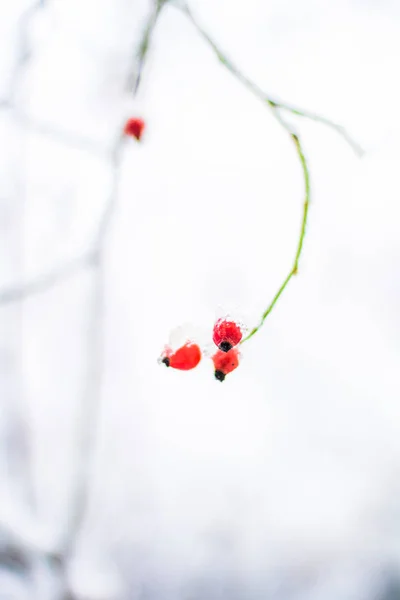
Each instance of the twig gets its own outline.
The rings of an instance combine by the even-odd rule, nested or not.
[[[61,282],[89,264],[98,251],[99,242],[108,217],[105,213],[101,219],[98,232],[92,250],[66,264],[61,265],[36,279],[0,290],[0,305],[26,300],[32,295],[45,292]],[[85,137],[76,135],[31,118],[15,108],[13,102],[7,98],[2,98],[0,102],[0,109],[12,111],[15,118],[24,128],[34,133],[45,136],[59,143],[105,158],[110,157],[110,150]],[[148,52],[152,35],[162,8],[168,0],[155,0],[153,10],[145,27],[141,44],[138,51],[139,65],[136,81],[134,88],[134,95],[138,91],[142,72]],[[121,137],[111,153],[111,160],[114,164],[122,142]],[[22,23],[25,31],[27,21],[23,19]],[[132,79],[132,73],[128,73],[128,81]],[[111,210],[111,206],[106,206],[106,212]],[[27,60],[24,52],[24,62]],[[16,93],[13,89],[12,97]],[[28,9],[31,15],[32,9]],[[40,1],[37,6],[41,6]]]
[[[61,596],[65,598],[70,596],[67,590],[66,566],[86,512],[90,483],[90,473],[95,445],[94,435],[97,428],[102,380],[104,345],[103,335],[104,319],[104,245],[116,206],[118,183],[124,138],[119,132],[112,151],[90,140],[57,128],[29,117],[16,107],[15,102],[18,79],[14,76],[9,97],[0,102],[0,109],[12,111],[12,116],[26,130],[52,139],[61,144],[85,151],[93,155],[111,160],[112,178],[111,188],[90,249],[80,256],[33,280],[0,291],[0,306],[23,300],[45,291],[62,282],[84,268],[92,268],[93,278],[92,300],[89,306],[88,353],[89,368],[81,418],[78,431],[75,488],[72,493],[72,505],[69,525],[62,544],[58,550],[57,571],[61,588]],[[45,553],[37,558],[42,561],[51,568],[51,556]],[[28,25],[27,19],[22,19],[21,26],[25,35]],[[27,48],[24,44],[24,51],[20,52],[23,62],[27,60]]]
[[[39,277],[12,287],[7,288],[0,292],[0,305],[5,305],[13,302],[26,300],[36,294],[39,294],[48,290],[72,276],[81,269],[90,265],[93,261],[95,253],[89,251],[86,255],[80,256],[63,265],[59,266],[55,269]]]
[[[277,108],[287,111],[293,114],[322,124],[334,130],[345,140],[355,153],[360,159],[365,153],[364,149],[352,138],[345,128],[337,123],[318,114],[302,109],[297,108],[282,102],[275,102],[274,100],[270,100],[269,104],[271,105],[275,104]]]
[[[133,96],[137,94],[141,81],[144,67],[149,49],[152,36],[157,22],[162,8],[170,0],[154,0],[153,5],[153,9],[143,31],[142,39],[136,54],[138,67],[137,70],[133,85]],[[131,81],[133,78],[133,72],[128,78],[128,88],[132,87]]]
[[[88,352],[89,368],[81,418],[78,430],[76,471],[72,496],[72,505],[69,523],[60,551],[60,576],[66,588],[65,565],[71,553],[86,513],[90,487],[90,474],[95,446],[95,436],[99,414],[102,380],[104,345],[103,331],[104,327],[104,295],[105,291],[104,272],[105,242],[116,210],[121,162],[125,137],[119,133],[111,153],[90,140],[77,136],[29,118],[20,112],[14,111],[15,118],[27,129],[54,139],[60,143],[85,150],[92,154],[111,158],[112,179],[111,188],[90,251],[36,279],[4,290],[0,294],[0,305],[26,299],[37,293],[45,292],[83,268],[92,266],[94,281],[89,312],[88,343]],[[157,9],[152,16],[145,33],[146,42],[142,44],[140,54],[141,62],[139,77],[147,54],[150,37],[163,2],[157,0]],[[12,105],[7,99],[0,104],[0,108],[13,109]]]
[[[25,9],[19,18],[18,31],[18,55],[10,85],[9,101],[10,105],[15,106],[17,98],[18,85],[24,68],[31,56],[31,50],[29,44],[28,30],[31,24],[31,21],[41,9],[43,9],[45,2],[41,2],[40,0],[35,0],[32,5]]]
[[[73,495],[71,517],[62,550],[65,562],[72,550],[86,513],[89,497],[91,478],[91,471],[96,442],[95,436],[98,429],[100,410],[104,352],[105,292],[105,280],[104,265],[106,240],[117,208],[119,182],[124,143],[126,139],[123,134],[119,134],[111,156],[112,180],[110,192],[98,228],[95,238],[96,260],[94,264],[94,287],[90,310],[90,318],[88,336],[88,350],[89,368],[78,437],[78,448],[75,481],[75,490]],[[139,51],[139,68],[133,94],[137,93],[152,34],[162,7],[166,0],[155,0],[155,11],[150,15]],[[131,81],[133,73],[129,72],[127,79],[127,85]],[[71,595],[67,594],[63,600],[70,600]]]
[[[19,19],[17,37],[17,57],[13,70],[7,97],[0,100],[0,109],[15,112],[19,103],[18,88],[25,67],[31,57],[31,48],[29,42],[28,31],[32,20],[44,5],[43,0],[36,1],[24,11]],[[39,561],[51,570],[54,563],[54,556],[48,548],[37,547],[31,540],[27,540],[21,531],[13,531],[13,527],[8,527],[2,523],[2,535],[12,543],[8,548],[4,548],[4,552],[0,558],[0,563],[7,566],[7,559],[14,554],[18,561],[18,556],[27,558],[26,567],[33,571]],[[26,419],[21,413],[15,417],[19,438],[16,443],[25,450],[22,457],[25,464],[23,477],[27,488],[27,494],[26,503],[33,513],[34,506],[33,481],[29,461],[29,455],[27,450],[30,433]],[[26,290],[17,286],[0,293],[0,304],[6,304],[15,300]],[[38,280],[31,290],[34,294],[45,281]],[[19,171],[19,175],[23,178],[24,163]],[[15,411],[16,405],[13,400],[12,405]],[[33,587],[34,585],[33,579],[29,578]],[[35,596],[37,592],[33,592],[31,596]]]
[[[301,255],[305,236],[308,213],[310,198],[310,178],[307,164],[298,136],[291,134],[296,146],[296,149],[302,166],[305,188],[305,196],[303,208],[303,214],[300,233],[295,257],[293,265],[291,269],[268,307],[264,312],[258,325],[253,328],[247,336],[240,342],[243,343],[251,338],[262,326],[288,284],[294,275],[296,275],[298,271],[298,265]]]
[[[108,217],[105,213],[101,219],[98,232],[92,250],[66,264],[60,265],[54,269],[38,278],[7,288],[0,290],[0,305],[7,304],[16,301],[22,301],[27,299],[32,295],[45,292],[61,282],[89,264],[98,251],[99,240]],[[9,99],[5,98],[0,100],[0,109],[12,111],[14,117],[23,127],[31,132],[48,137],[61,144],[87,152],[93,155],[105,158],[110,156],[109,149],[85,137],[76,135],[29,117],[15,108]],[[155,0],[154,9],[145,28],[142,41],[139,50],[139,67],[134,92],[136,94],[139,86],[142,72],[149,48],[151,37],[162,8],[168,0]],[[114,163],[116,150],[122,142],[122,138],[111,153],[111,161]],[[128,76],[128,80],[132,78],[132,72]],[[107,212],[111,207],[106,207]]]
[[[96,258],[102,229],[106,218],[104,214],[100,220],[99,228],[94,240],[91,245],[92,249],[64,264],[59,265],[55,268],[44,274],[38,277],[14,286],[7,287],[0,291],[0,306],[19,301],[23,301],[34,295],[45,292],[77,273],[78,271],[91,265]],[[86,138],[78,136],[31,119],[19,112],[15,111],[16,118],[27,128],[36,133],[43,135],[60,143],[79,150],[83,150],[95,156],[105,158],[110,157],[113,162],[114,149],[110,155],[110,150],[105,147]]]
[[[95,277],[93,294],[90,312],[90,321],[88,339],[88,355],[90,364],[85,395],[84,409],[81,416],[80,429],[78,436],[78,454],[77,469],[75,477],[75,493],[73,499],[73,508],[66,538],[64,542],[63,554],[66,558],[71,551],[85,516],[89,497],[92,461],[95,449],[95,435],[97,428],[100,410],[102,379],[104,354],[105,288],[104,260],[105,256],[105,244],[117,206],[121,162],[125,137],[122,133],[118,135],[111,158],[111,164],[113,175],[111,188],[95,239],[96,257],[94,276]],[[161,10],[167,0],[155,0],[155,7],[146,26],[139,50],[139,66],[133,94],[137,93],[141,79],[141,75],[148,52],[152,34]],[[127,86],[132,79],[133,73],[129,72],[127,79]],[[64,600],[70,600],[68,595]]]
[[[363,150],[350,136],[344,128],[336,123],[319,115],[292,106],[278,101],[265,92],[238,69],[222,51],[216,43],[200,25],[185,2],[179,2],[174,5],[184,13],[204,40],[208,43],[220,62],[230,71],[233,76],[258,98],[269,106],[274,117],[287,132],[294,142],[297,155],[302,169],[304,184],[304,199],[302,220],[295,258],[291,269],[267,308],[264,312],[258,325],[251,330],[241,343],[250,339],[261,327],[283,293],[293,276],[297,274],[305,237],[310,197],[310,172],[301,141],[296,131],[282,116],[280,111],[285,111],[323,124],[333,129],[344,138],[358,156],[363,156]]]
[[[105,146],[86,137],[78,135],[56,127],[45,122],[33,119],[20,111],[14,111],[15,118],[23,128],[32,133],[46,137],[58,143],[80,151],[84,151],[91,155],[103,158],[108,158],[110,154],[110,149]]]
[[[25,488],[25,499],[32,509],[33,507],[33,486],[32,475],[29,462],[28,441],[30,437],[29,427],[21,405],[16,399],[21,395],[20,386],[18,382],[20,374],[14,374],[15,382],[19,389],[16,396],[11,398],[7,395],[10,409],[13,444],[14,449],[12,453],[14,459],[13,469],[17,458],[21,467],[19,477]],[[32,20],[41,8],[40,4],[35,0],[30,6],[23,10],[18,19],[15,35],[16,39],[16,56],[11,75],[8,92],[5,97],[1,99],[0,106],[2,110],[12,111],[18,103],[18,88],[22,78],[24,70],[31,57],[31,49],[29,43],[28,30]],[[24,209],[24,202],[25,190],[23,184],[25,167],[24,154],[22,154],[18,172],[18,183],[17,188],[20,195],[19,201],[14,198],[4,199],[12,206],[19,207],[18,212]],[[21,325],[21,315],[18,308],[10,313],[10,317],[20,331]],[[16,238],[14,243],[19,253],[20,245],[19,233],[18,229],[14,234]],[[16,338],[7,342],[14,346],[13,352],[16,352]]]
[[[199,33],[212,49],[221,63],[243,84],[255,95],[262,101],[268,104],[271,108],[286,111],[293,114],[322,124],[334,130],[343,137],[357,155],[362,156],[365,152],[360,146],[348,133],[344,127],[329,119],[320,115],[280,101],[274,98],[269,94],[265,92],[234,65],[232,61],[221,50],[214,41],[198,22],[185,2],[178,2],[173,5],[184,13]]]
[[[87,137],[81,136],[59,128],[51,124],[30,117],[21,110],[16,108],[7,98],[0,101],[0,110],[7,110],[11,112],[11,116],[25,131],[46,137],[58,143],[90,154],[102,158],[108,158],[110,154],[110,148],[96,142]]]

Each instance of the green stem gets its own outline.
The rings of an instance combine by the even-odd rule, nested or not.
[[[304,184],[304,201],[302,222],[295,257],[292,267],[269,305],[262,315],[260,322],[242,341],[242,343],[250,339],[261,327],[283,293],[293,276],[297,274],[299,262],[302,253],[305,236],[310,198],[310,178],[309,169],[299,137],[292,127],[282,117],[279,111],[284,111],[322,123],[334,129],[347,141],[356,153],[361,156],[363,152],[359,146],[340,125],[321,116],[278,102],[267,94],[241,72],[220,49],[213,40],[197,22],[186,3],[176,4],[192,23],[198,32],[209,45],[221,63],[248,89],[257,97],[269,106],[274,116],[294,141],[296,150],[302,169]]]
[[[214,52],[221,63],[244,85],[255,95],[261,100],[269,105],[271,109],[277,109],[275,116],[280,123],[288,130],[288,126],[279,115],[279,110],[285,111],[294,115],[302,117],[322,124],[336,131],[350,146],[359,157],[363,156],[364,151],[361,147],[350,135],[343,126],[319,114],[279,101],[264,91],[239,70],[221,50],[213,40],[197,21],[186,2],[182,1],[175,4],[178,9],[182,11],[191,22],[199,34],[208,44]]]
[[[133,89],[133,94],[136,95],[138,91],[141,82],[142,74],[150,46],[151,39],[161,11],[166,1],[167,0],[154,0],[153,5],[153,10],[145,27],[137,55],[138,61],[138,66]]]
[[[243,343],[249,340],[262,326],[283,292],[294,275],[296,275],[298,271],[298,265],[300,257],[302,253],[304,240],[306,231],[306,227],[310,200],[310,180],[309,171],[305,157],[298,137],[296,134],[292,134],[292,138],[294,141],[301,164],[303,172],[305,188],[305,196],[303,208],[303,214],[299,238],[294,261],[291,269],[267,308],[264,312],[258,325],[253,328],[250,332],[240,343]]]

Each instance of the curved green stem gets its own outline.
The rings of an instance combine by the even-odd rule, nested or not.
[[[264,91],[255,83],[248,78],[245,74],[241,72],[221,50],[215,42],[202,27],[194,16],[186,2],[183,0],[174,4],[191,22],[201,37],[206,41],[222,64],[244,85],[256,96],[261,100],[269,105],[271,109],[279,111],[280,110],[320,123],[332,129],[342,137],[359,157],[363,156],[364,151],[361,147],[350,135],[344,127],[333,121],[321,115],[280,101]],[[281,124],[288,130],[288,126],[277,112],[275,116]]]
[[[294,142],[298,158],[302,169],[304,185],[304,201],[302,222],[295,257],[292,267],[269,305],[262,315],[259,324],[251,330],[241,343],[250,339],[261,327],[283,293],[293,276],[297,274],[299,262],[302,253],[305,236],[310,198],[310,173],[301,142],[298,135],[294,129],[281,115],[281,111],[306,118],[323,124],[331,128],[344,138],[358,156],[362,156],[364,152],[360,146],[354,141],[343,127],[332,121],[320,115],[279,102],[267,94],[237,68],[221,50],[214,41],[196,20],[186,3],[183,1],[175,5],[186,15],[201,36],[209,45],[221,63],[251,92],[262,101],[268,105],[277,121],[287,132]]]
[[[295,133],[291,135],[295,143],[296,149],[302,166],[305,188],[305,196],[303,208],[303,214],[299,238],[295,258],[291,269],[267,308],[264,312],[258,325],[253,328],[250,332],[240,343],[243,343],[251,338],[256,333],[257,333],[272,310],[293,276],[297,274],[299,260],[302,252],[306,229],[310,197],[310,179],[308,166],[298,137]]]

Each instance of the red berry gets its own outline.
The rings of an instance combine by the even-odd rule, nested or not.
[[[201,351],[198,345],[191,342],[188,342],[174,352],[171,348],[166,348],[162,361],[166,366],[181,370],[190,370],[196,367],[199,363],[201,359]]]
[[[138,118],[130,118],[126,123],[124,129],[124,134],[129,136],[134,137],[139,141],[140,141],[142,135],[145,127],[145,123],[142,119]]]
[[[242,337],[242,332],[240,327],[234,321],[230,321],[226,319],[220,319],[214,324],[213,335],[213,340],[220,350],[224,352],[228,352],[241,341]]]
[[[226,352],[219,349],[216,353],[212,358],[214,364],[215,372],[215,378],[222,382],[225,379],[226,375],[236,369],[239,365],[239,354],[238,349],[234,348]]]

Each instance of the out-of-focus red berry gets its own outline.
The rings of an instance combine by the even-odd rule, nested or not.
[[[162,362],[168,367],[170,367],[181,370],[190,370],[196,367],[199,363],[201,359],[201,351],[198,345],[191,342],[188,342],[175,351],[167,347],[163,354]]]
[[[215,370],[214,374],[216,379],[222,382],[229,373],[236,369],[239,365],[239,353],[237,348],[233,348],[227,352],[220,350],[219,349],[216,353],[212,358],[214,365]]]
[[[242,338],[242,331],[238,324],[233,321],[225,319],[220,319],[214,324],[213,335],[213,340],[220,350],[224,352],[228,352],[240,342]]]
[[[140,118],[131,118],[127,120],[124,129],[124,134],[136,138],[140,142],[145,126],[145,122]]]

